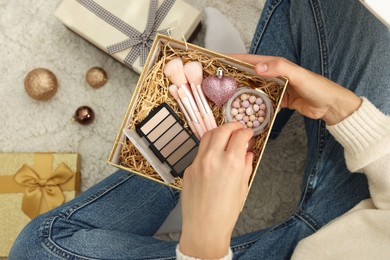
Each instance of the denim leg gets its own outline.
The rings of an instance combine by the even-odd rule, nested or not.
[[[104,180],[83,193],[75,199],[59,207],[32,220],[24,229],[16,240],[10,254],[9,259],[128,259],[149,259],[174,258],[177,241],[162,241],[152,237],[162,224],[170,212],[175,206],[179,197],[179,192],[168,187],[127,172],[119,170]]]
[[[297,64],[299,63],[297,57],[292,35],[290,28],[290,19],[288,15],[290,7],[288,1],[278,0],[271,0],[266,2],[251,43],[249,53],[253,54],[285,57],[287,59]],[[295,111],[285,108],[278,113],[278,114],[271,130],[270,136],[271,140],[277,138],[284,126]]]
[[[358,95],[367,97],[373,104],[385,113],[390,114],[390,75],[388,71],[390,67],[390,31],[380,22],[362,5],[358,1],[350,0],[338,1],[316,0],[308,1],[291,1],[291,10],[290,15],[294,40],[301,65],[334,81],[354,92]],[[368,198],[369,194],[367,182],[365,175],[348,172],[345,163],[343,149],[326,130],[324,121],[305,119],[308,141],[308,159],[306,164],[304,180],[304,190],[300,206],[297,214],[302,214],[303,218],[319,228],[350,209],[363,199]],[[308,9],[312,10],[310,16],[314,22],[308,24],[308,16],[304,17]]]
[[[387,71],[390,67],[390,34],[387,28],[383,25],[356,0],[270,0],[266,4],[252,44],[252,53],[282,56],[308,69],[326,77],[359,94],[365,96],[385,113],[390,114],[390,75]],[[350,173],[346,168],[343,149],[327,131],[323,121],[305,118],[305,123],[308,142],[308,151],[302,190],[302,197],[295,213],[282,224],[232,239],[232,247],[235,259],[289,259],[297,243],[331,221],[349,210],[362,200],[369,197],[367,181],[364,175],[357,173]],[[279,44],[284,46],[278,50]]]

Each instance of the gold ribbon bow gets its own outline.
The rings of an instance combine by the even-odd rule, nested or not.
[[[31,218],[48,211],[62,204],[65,200],[63,192],[59,185],[66,183],[74,174],[63,162],[57,167],[53,173],[51,173],[51,156],[42,158],[45,162],[41,161],[38,167],[35,167],[35,170],[31,168],[27,165],[23,165],[21,169],[14,175],[14,180],[21,185],[26,187],[22,203],[22,211]]]

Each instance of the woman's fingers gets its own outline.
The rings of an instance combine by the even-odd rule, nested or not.
[[[237,130],[231,134],[230,140],[229,141],[226,147],[226,151],[235,154],[233,155],[237,157],[237,160],[242,160],[247,151],[248,143],[253,136],[253,130],[248,128],[244,128],[244,129]]]
[[[212,131],[207,131],[202,137],[200,141],[200,142],[197,154],[203,154],[207,151],[210,144],[211,138],[212,140],[212,135],[214,130],[210,130]]]
[[[255,70],[258,75],[269,78],[283,76],[288,77],[290,81],[294,84],[301,84],[303,79],[307,77],[307,70],[306,70],[291,62],[286,59],[282,58],[275,57],[267,62],[262,62],[255,64]]]
[[[229,54],[229,56],[247,63],[255,65],[255,64],[262,63],[266,63],[275,58],[274,56],[255,55],[253,54]]]
[[[257,73],[261,74],[268,75],[268,77],[287,76],[291,75],[295,71],[291,71],[291,69],[294,70],[301,67],[286,59],[281,57],[269,56],[258,55],[248,54],[230,54],[229,56],[251,64],[255,65],[255,69]]]
[[[223,125],[211,131],[210,142],[208,148],[208,149],[212,149],[215,152],[222,152],[226,149],[229,142],[231,136],[234,131],[241,129],[245,128],[244,127],[241,123],[237,122],[233,122],[231,123],[223,124]]]

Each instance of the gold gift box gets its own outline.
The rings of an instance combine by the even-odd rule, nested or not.
[[[46,211],[51,209],[54,205],[60,204],[63,198],[67,201],[73,199],[80,192],[80,155],[72,153],[0,153],[0,206],[1,210],[0,215],[0,257],[7,257],[12,245],[16,238],[23,228],[31,219],[29,216],[33,217]],[[45,202],[42,196],[39,202],[28,199],[25,194],[26,187],[31,192],[36,192],[41,193],[46,183],[53,185],[53,181],[57,183],[58,190],[62,195],[55,193],[55,201]],[[56,180],[51,179],[55,174]]]
[[[155,172],[151,166],[146,160],[142,160],[142,156],[139,152],[126,137],[122,130],[127,129],[134,129],[135,125],[148,115],[151,110],[162,102],[168,102],[183,121],[184,118],[177,106],[176,102],[168,93],[169,80],[162,73],[164,64],[168,61],[178,56],[182,57],[184,62],[195,60],[199,61],[203,63],[207,62],[207,66],[203,66],[204,72],[204,77],[208,75],[214,75],[217,67],[223,67],[226,76],[233,76],[238,81],[239,86],[243,84],[254,89],[258,89],[266,93],[271,100],[274,111],[278,111],[283,94],[288,83],[288,79],[283,77],[270,79],[265,79],[257,76],[253,65],[232,58],[228,56],[211,51],[204,48],[168,37],[164,35],[157,35],[155,39],[144,68],[141,74],[123,121],[108,159],[108,163],[114,166],[134,173],[177,189],[181,189],[181,178],[175,178],[168,182]],[[273,113],[272,117],[269,124],[261,134],[254,139],[254,150],[255,156],[253,168],[253,173],[250,179],[249,187],[250,186],[256,173],[274,121],[277,113]],[[218,125],[224,124],[224,120],[221,108],[210,102],[210,105],[212,109]]]

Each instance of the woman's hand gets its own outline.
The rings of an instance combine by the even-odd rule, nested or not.
[[[221,258],[227,254],[231,235],[245,197],[248,191],[248,183],[252,168],[253,154],[247,151],[246,146],[253,134],[251,129],[244,129],[240,123],[228,123],[206,133],[202,138],[198,153],[192,165],[188,167],[184,175],[182,197],[182,206],[183,218],[182,235],[180,239],[180,252],[190,256],[200,258]],[[263,77],[272,77],[285,76],[289,78],[289,84],[280,106],[293,109],[312,119],[323,119],[329,126],[341,121],[358,109],[362,100],[352,92],[325,78],[300,67],[283,58],[244,54],[232,55],[236,58],[255,65],[256,72]]]
[[[253,136],[253,130],[244,128],[242,124],[236,122],[225,124],[208,132],[202,137],[197,156],[193,163],[186,169],[183,180],[182,201],[182,209],[183,217],[182,234],[180,240],[180,251],[186,255],[198,258],[209,259],[220,258],[227,255],[232,232],[248,191],[248,183],[252,170],[253,152],[247,152],[247,144]]]
[[[360,107],[361,99],[352,92],[345,88],[321,76],[307,70],[283,58],[269,56],[265,56],[245,54],[234,54],[233,57],[255,65],[255,69],[258,74],[263,77],[272,77],[285,76],[289,78],[289,84],[287,88],[281,104],[281,108],[288,108],[296,110],[305,116],[314,119],[323,119],[329,125],[335,124],[343,120]]]

